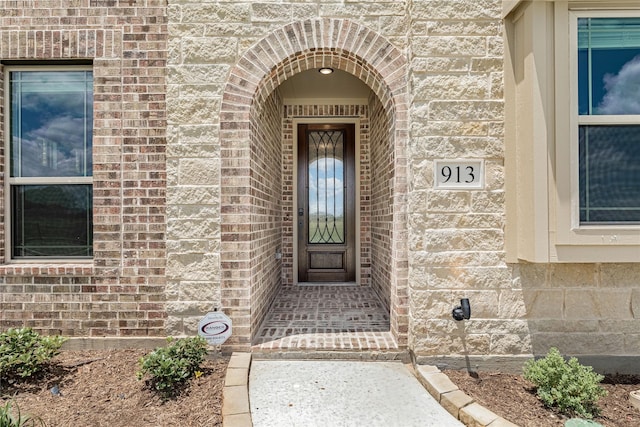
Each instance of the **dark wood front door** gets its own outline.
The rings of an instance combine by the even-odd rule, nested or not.
[[[351,282],[355,280],[355,141],[353,124],[298,124],[298,204],[297,208],[298,238],[298,282]]]

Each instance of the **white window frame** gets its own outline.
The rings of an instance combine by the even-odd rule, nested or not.
[[[570,0],[524,1],[515,0],[504,4],[503,15],[505,19],[505,182],[506,204],[505,247],[507,262],[563,263],[640,262],[640,224],[579,224],[578,94],[577,65],[577,16],[640,16],[640,5],[637,0]],[[604,119],[587,117],[585,121]],[[634,120],[630,117],[622,120]]]
[[[640,10],[569,10],[569,8],[556,7],[555,12],[555,75],[556,141],[555,148],[556,160],[555,165],[556,179],[555,184],[556,228],[555,256],[560,260],[587,262],[640,262],[640,224],[580,224],[579,207],[579,124],[640,124],[640,115],[616,116],[580,116],[578,111],[577,18],[590,17],[640,17]],[[606,251],[597,248],[607,247]]]
[[[24,71],[93,71],[93,67],[89,65],[71,65],[67,66],[61,65],[35,65],[31,66],[5,65],[4,70],[4,109],[5,113],[4,126],[4,166],[5,170],[4,189],[5,244],[5,262],[25,264],[44,263],[89,263],[93,262],[93,256],[63,257],[49,256],[17,258],[13,258],[13,224],[11,198],[11,187],[18,185],[57,184],[86,184],[93,185],[93,174],[89,176],[65,177],[10,177],[11,163],[11,117],[12,113],[11,102],[10,73]]]

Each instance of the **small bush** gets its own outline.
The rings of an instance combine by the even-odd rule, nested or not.
[[[34,331],[30,328],[22,328],[20,329],[10,329],[0,335],[0,380],[16,377],[25,378],[31,377],[55,356],[59,353],[60,348],[66,339],[59,336],[43,336]]]
[[[8,400],[4,406],[0,406],[0,427],[26,427],[45,426],[44,422],[38,418],[34,418],[27,415],[22,415],[18,406],[18,405],[10,400]]]
[[[200,367],[207,353],[208,343],[201,337],[193,337],[175,340],[169,336],[168,340],[169,346],[158,348],[140,359],[140,369],[137,374],[139,380],[149,374],[151,386],[166,398],[174,396],[187,385],[188,380],[194,376],[198,376]]]
[[[566,362],[556,348],[551,348],[546,357],[538,360],[530,360],[525,364],[524,373],[524,378],[533,383],[537,388],[537,396],[546,406],[558,408],[561,413],[568,415],[576,415],[590,420],[600,412],[596,405],[598,399],[608,393],[599,384],[605,377],[594,372],[591,367],[581,365],[575,357]]]

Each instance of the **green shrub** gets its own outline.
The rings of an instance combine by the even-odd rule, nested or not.
[[[603,425],[592,420],[586,420],[577,418],[573,418],[568,420],[564,423],[564,427],[604,427]]]
[[[22,415],[18,405],[10,400],[8,400],[4,406],[0,406],[0,427],[26,427],[45,426],[44,422],[38,418],[34,418],[27,415]]]
[[[139,380],[149,374],[151,386],[166,398],[174,396],[187,385],[188,380],[199,375],[200,366],[204,360],[208,350],[208,345],[205,339],[201,337],[193,337],[174,340],[171,336],[167,339],[169,346],[158,348],[140,359],[140,369],[137,374]]]
[[[533,383],[537,388],[537,396],[546,406],[558,408],[561,413],[568,415],[575,415],[589,419],[598,414],[599,410],[596,405],[598,399],[608,393],[599,384],[605,377],[594,372],[591,367],[581,365],[575,357],[566,361],[556,348],[551,348],[546,357],[538,360],[530,360],[525,364],[524,373],[524,378]]]
[[[60,348],[66,339],[59,336],[43,336],[34,331],[30,328],[23,328],[19,329],[10,329],[0,335],[0,380],[14,377],[27,378],[32,376],[55,356],[59,353]]]

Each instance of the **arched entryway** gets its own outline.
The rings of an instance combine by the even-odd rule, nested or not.
[[[294,270],[296,245],[293,241],[298,212],[295,205],[294,137],[299,123],[324,121],[336,123],[353,123],[360,140],[358,158],[369,170],[358,169],[358,186],[362,189],[358,197],[358,284],[371,290],[389,313],[390,325],[387,334],[394,346],[406,348],[408,319],[406,204],[407,182],[407,74],[405,57],[383,37],[361,25],[343,19],[319,19],[290,24],[274,32],[249,49],[232,69],[223,97],[220,120],[221,162],[221,251],[222,305],[234,318],[234,332],[240,344],[248,347],[282,286],[293,286],[298,280]],[[351,105],[339,102],[318,104],[285,104],[278,87],[293,75],[329,66],[356,77],[371,89],[370,97],[363,104]],[[321,349],[322,345],[316,341],[314,345]]]

